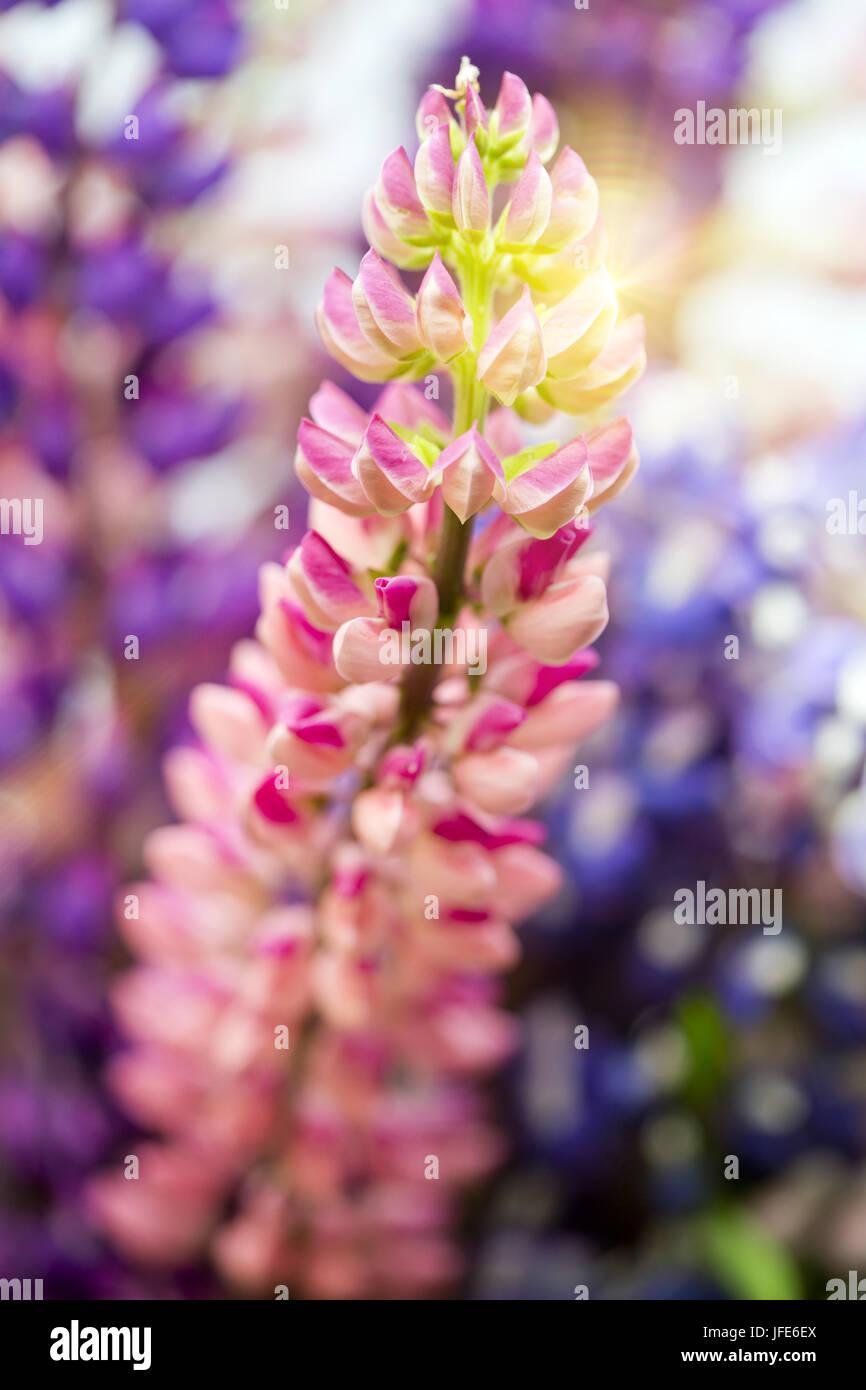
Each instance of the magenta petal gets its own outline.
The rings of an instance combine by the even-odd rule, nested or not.
[[[581,528],[572,522],[562,527],[552,537],[530,540],[520,549],[519,566],[518,597],[524,601],[540,597],[559,574],[566,563],[580,549],[591,533],[589,528]]]
[[[470,841],[492,852],[516,844],[528,844],[537,845],[544,842],[547,836],[546,828],[540,823],[526,819],[496,821],[496,829],[489,829],[464,812],[457,812],[451,815],[444,816],[433,825],[433,832],[439,837],[454,843]]]
[[[316,531],[308,531],[291,557],[289,571],[298,596],[311,618],[325,628],[331,626],[335,629],[351,617],[359,616],[369,608],[366,598],[352,577],[350,568],[340,555]]]
[[[468,752],[487,752],[499,747],[506,737],[522,724],[526,717],[525,711],[513,701],[499,697],[491,699],[484,707],[466,737],[464,746]]]
[[[291,824],[299,819],[298,814],[287,801],[281,790],[276,787],[277,773],[272,773],[260,783],[253,795],[253,801],[261,815],[267,820],[276,824]]]

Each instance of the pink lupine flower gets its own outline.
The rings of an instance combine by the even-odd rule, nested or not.
[[[568,444],[549,454],[533,466],[513,474],[505,487],[502,502],[503,509],[533,535],[548,538],[579,514],[592,489],[592,476],[589,466],[589,452],[586,440],[579,436]]]
[[[512,405],[520,394],[544,380],[547,364],[541,329],[528,287],[524,287],[520,300],[505,314],[484,344],[478,357],[478,380],[505,405]]]
[[[351,568],[333,548],[315,531],[309,531],[292,554],[288,568],[295,592],[309,620],[323,630],[335,630],[351,616],[372,608],[370,601],[352,577]]]
[[[516,186],[505,216],[502,243],[507,249],[521,250],[524,245],[533,245],[543,236],[550,217],[552,192],[550,179],[538,154],[533,150],[528,159]]]
[[[385,515],[397,514],[418,503],[429,500],[436,481],[430,471],[378,413],[374,413],[352,462],[352,469],[377,511]]]
[[[371,245],[354,280],[336,270],[326,285],[318,320],[325,347],[362,380],[387,382],[369,413],[326,381],[299,427],[295,470],[311,496],[306,533],[284,561],[263,566],[256,638],[234,648],[227,685],[200,686],[190,704],[197,745],[174,749],[166,764],[166,786],[181,823],[151,835],[144,854],[151,878],[122,897],[121,930],[138,963],[117,986],[114,1007],[130,1046],[111,1070],[116,1094],[138,1121],[164,1137],[143,1159],[138,1183],[108,1174],[93,1185],[93,1210],[114,1239],[143,1261],[185,1261],[205,1246],[228,1283],[255,1295],[285,1284],[313,1297],[425,1297],[452,1284],[461,1267],[452,1232],[455,1197],[502,1158],[476,1079],[499,1067],[517,1042],[497,978],[520,958],[518,923],[560,891],[562,871],[543,849],[544,827],[523,815],[569,765],[575,745],[612,715],[618,693],[609,681],[587,679],[598,663],[589,647],[605,626],[607,558],[593,550],[588,514],[625,485],[638,463],[629,423],[599,421],[598,410],[642,369],[640,322],[622,322],[603,262],[595,184],[569,149],[547,173],[559,132],[550,104],[506,73],[493,111],[482,106],[476,71],[465,59],[453,89],[431,88],[418,107],[419,154],[391,154],[364,209]],[[558,408],[594,417],[570,439],[527,437],[525,419],[543,422]],[[438,405],[438,383],[450,376],[451,418]],[[414,295],[397,268],[425,271]]]
[[[401,368],[399,362],[386,351],[372,343],[361,327],[354,302],[352,281],[341,270],[335,270],[327,283],[317,318],[320,335],[325,346],[334,358],[362,380],[381,381],[397,374]]]
[[[376,191],[377,206],[385,222],[397,236],[411,244],[413,240],[422,242],[429,236],[431,229],[427,214],[418,194],[413,168],[404,149],[400,147],[385,160]]]
[[[469,140],[458,160],[455,174],[452,201],[452,211],[457,230],[473,240],[480,238],[488,229],[490,214],[490,199],[482,163],[474,137]]]
[[[522,79],[507,71],[503,76],[493,115],[498,138],[522,134],[529,124],[532,114],[532,101],[529,93]]]
[[[555,152],[559,138],[559,126],[555,111],[547,99],[539,92],[532,97],[532,108],[528,133],[531,146],[538,154],[542,162],[546,163]]]
[[[372,250],[363,257],[358,275],[352,286],[352,300],[361,329],[370,342],[385,353],[401,358],[413,356],[421,352],[422,348],[416,323],[414,303],[394,270]]]
[[[471,429],[448,445],[439,456],[433,468],[442,475],[442,494],[445,502],[462,522],[475,515],[490,499],[497,483],[505,485],[505,475],[500,460],[473,423]]]
[[[597,219],[599,201],[597,185],[587,172],[584,162],[570,147],[564,146],[550,173],[552,199],[550,213],[543,239],[545,249],[559,251],[570,244],[581,240],[589,231]]]
[[[473,324],[464,307],[455,283],[443,265],[438,250],[419,288],[416,310],[418,334],[422,343],[437,359],[447,363],[463,352],[471,341]]]
[[[453,204],[455,168],[451,144],[449,123],[443,123],[434,127],[432,135],[422,141],[415,159],[414,172],[418,195],[428,213],[435,215],[444,220],[446,224],[453,222]]]

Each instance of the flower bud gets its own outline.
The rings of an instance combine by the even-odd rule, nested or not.
[[[316,531],[308,531],[291,556],[288,567],[296,595],[310,621],[323,631],[334,631],[349,618],[371,612],[371,604],[352,578],[350,567]]]
[[[589,174],[583,161],[570,147],[564,146],[551,171],[552,199],[549,221],[539,248],[548,251],[561,250],[587,235],[596,222],[599,202],[597,185]]]
[[[489,500],[497,483],[504,485],[505,477],[501,462],[473,424],[470,430],[460,436],[443,450],[433,467],[433,473],[442,473],[442,492],[445,501],[462,522],[475,515]]]
[[[453,217],[453,194],[455,175],[455,165],[451,144],[449,124],[440,124],[420,146],[415,159],[414,174],[419,197],[427,211],[451,222]]]
[[[477,240],[489,229],[490,201],[481,159],[473,137],[469,141],[458,160],[454,183],[452,203],[453,215],[458,231]]]
[[[359,379],[367,381],[384,381],[400,372],[400,363],[392,356],[373,344],[361,329],[354,303],[351,279],[337,268],[327,281],[322,302],[317,312],[317,323],[323,344],[329,353]]]
[[[373,413],[363,441],[352,462],[352,470],[376,510],[384,515],[395,515],[406,510],[413,504],[428,500],[435,485],[435,479],[421,461],[386,423],[378,413]]]
[[[532,103],[527,87],[520,78],[509,72],[504,72],[493,113],[493,122],[496,134],[499,141],[520,136],[528,128],[532,114]]]
[[[532,150],[516,186],[506,214],[501,241],[503,248],[517,251],[532,246],[543,234],[550,216],[552,192],[550,179],[537,153]]]
[[[480,352],[478,360],[478,378],[504,405],[511,405],[522,392],[542,381],[546,371],[546,360],[540,326],[528,287],[524,287],[520,300],[507,312],[488,337]]]
[[[455,283],[443,264],[437,251],[418,292],[416,307],[417,327],[421,343],[440,361],[447,362],[464,351],[471,340],[472,322],[464,307]]]
[[[402,359],[418,354],[423,350],[416,324],[414,301],[403,285],[398,274],[371,249],[362,259],[358,275],[352,286],[352,300],[361,330],[370,343],[382,352]]]

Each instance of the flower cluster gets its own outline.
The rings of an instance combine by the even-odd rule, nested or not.
[[[140,963],[117,985],[115,1007],[131,1048],[113,1063],[113,1087],[135,1119],[166,1136],[137,1155],[136,1173],[106,1174],[93,1184],[93,1209],[116,1239],[140,1258],[174,1262],[208,1246],[225,1277],[251,1292],[300,1288],[312,1296],[422,1295],[452,1282],[459,1267],[449,1234],[458,1190],[494,1165],[501,1149],[475,1080],[500,1063],[515,1041],[496,979],[520,953],[513,926],[559,890],[560,869],[542,850],[543,826],[521,816],[558,778],[578,741],[610,716],[617,694],[610,682],[581,680],[598,662],[589,647],[606,624],[605,557],[586,550],[589,512],[626,482],[638,463],[628,422],[599,423],[594,412],[634,378],[644,362],[639,323],[617,324],[616,298],[602,264],[596,189],[578,157],[566,148],[547,172],[558,139],[552,108],[508,73],[492,111],[480,105],[476,71],[464,60],[455,90],[430,89],[418,110],[419,154],[392,154],[365,206],[371,248],[354,282],[335,271],[319,312],[320,333],[336,359],[363,379],[387,383],[369,414],[329,382],[316,393],[298,435],[297,472],[311,494],[309,530],[284,563],[264,566],[257,637],[234,648],[227,686],[199,686],[190,703],[198,744],[173,750],[166,767],[169,791],[182,823],[154,833],[145,852],[152,878],[124,894],[119,915],[124,936]],[[593,415],[589,429],[563,446],[526,437],[556,407]],[[452,420],[437,404],[441,376],[453,382]],[[392,265],[426,272],[414,297]],[[406,636],[412,655],[393,660]]]

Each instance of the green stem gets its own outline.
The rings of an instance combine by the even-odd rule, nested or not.
[[[482,428],[487,408],[488,393],[477,380],[477,353],[487,334],[490,310],[490,289],[485,269],[470,258],[461,279],[462,295],[474,325],[474,347],[456,363],[453,426],[454,437],[464,434],[474,423]],[[473,517],[462,523],[454,512],[444,503],[440,543],[432,573],[439,597],[438,628],[451,626],[458,615],[464,593],[463,582],[473,527]],[[436,668],[432,665],[421,665],[410,668],[403,683],[400,710],[393,742],[404,742],[414,738],[430,709],[437,678]]]

